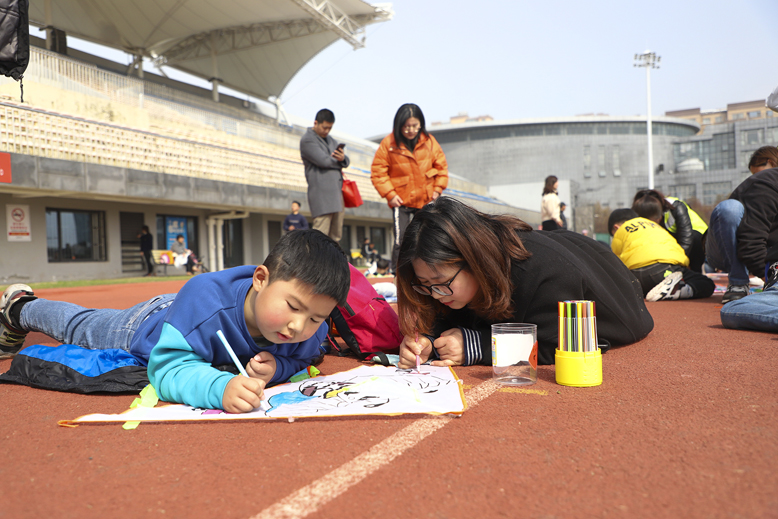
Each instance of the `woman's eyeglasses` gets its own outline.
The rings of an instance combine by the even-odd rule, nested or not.
[[[418,132],[420,128],[420,125],[416,125],[412,126],[403,126],[402,129],[403,133],[411,133]]]
[[[425,285],[421,284],[411,283],[412,288],[419,293],[424,295],[431,296],[433,291],[438,294],[444,296],[448,296],[453,295],[453,290],[449,287],[456,277],[465,267],[461,267],[448,282],[439,284]]]

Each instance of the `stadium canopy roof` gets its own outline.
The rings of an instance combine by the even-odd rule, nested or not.
[[[295,74],[313,57],[340,37],[357,49],[364,46],[365,27],[372,23],[391,20],[391,4],[372,5],[360,0],[33,0],[30,5],[30,23],[37,26],[56,28],[78,38],[123,50],[134,55],[153,58],[157,64],[169,66],[250,95],[266,99],[280,94]]]

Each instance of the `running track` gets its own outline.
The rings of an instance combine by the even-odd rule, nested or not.
[[[555,385],[553,367],[540,367],[538,384],[524,390],[499,389],[491,383],[489,367],[458,368],[470,407],[461,418],[415,416],[283,421],[266,423],[144,424],[129,432],[118,425],[89,425],[71,429],[57,426],[57,421],[95,412],[122,412],[134,396],[89,396],[43,391],[15,385],[0,385],[0,436],[6,445],[0,461],[0,518],[184,517],[191,518],[386,518],[409,517],[458,518],[483,517],[567,518],[609,517],[640,518],[777,518],[778,509],[778,335],[722,329],[719,318],[720,294],[708,300],[648,303],[657,325],[651,335],[640,343],[611,351],[603,357],[604,385],[594,388],[571,388]],[[160,293],[178,291],[181,281],[40,290],[37,295],[97,307],[124,308]],[[358,366],[355,359],[328,357],[320,367],[326,374]],[[31,334],[26,343],[56,344],[41,334]],[[6,371],[11,361],[0,361],[0,372]]]

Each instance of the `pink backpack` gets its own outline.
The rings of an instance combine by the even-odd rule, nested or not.
[[[331,322],[329,339],[334,353],[342,356],[353,354],[363,360],[376,353],[397,353],[402,339],[397,314],[385,299],[376,292],[372,285],[358,269],[350,265],[351,274],[350,289],[345,306],[337,305],[330,315]],[[335,339],[332,324],[347,346],[341,346]]]

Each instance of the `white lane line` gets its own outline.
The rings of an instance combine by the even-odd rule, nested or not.
[[[357,484],[374,472],[419,443],[425,438],[455,419],[450,416],[436,416],[418,420],[311,484],[300,489],[262,511],[251,519],[300,519],[316,511],[323,505],[339,496],[351,487]],[[491,380],[487,380],[466,393],[468,408],[474,407],[500,387]]]

